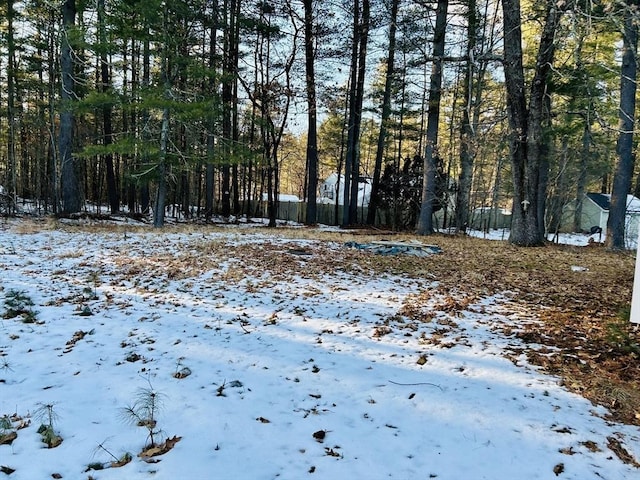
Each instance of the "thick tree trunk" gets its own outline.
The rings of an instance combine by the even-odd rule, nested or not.
[[[150,45],[149,39],[145,39],[143,43],[143,74],[142,83],[145,88],[149,87],[150,83],[151,58]],[[142,214],[147,215],[151,212],[151,195],[150,191],[149,180],[144,178],[140,187],[140,201]],[[142,115],[143,125],[146,125],[150,116],[149,111],[145,108]],[[149,134],[148,129],[143,127],[142,139],[144,141],[148,140]]]
[[[530,105],[528,111],[525,92],[521,28],[520,4],[519,0],[503,0],[503,12],[505,33],[504,44],[504,66],[508,113],[511,132],[511,161],[514,193],[513,198],[511,231],[509,239],[511,243],[522,246],[535,246],[543,244],[544,240],[543,230],[539,224],[544,220],[540,217],[539,198],[546,193],[541,191],[541,163],[544,152],[544,139],[543,122],[548,115],[544,110],[547,91],[547,81],[554,55],[554,38],[560,12],[553,1],[548,1],[545,21],[542,31],[534,76],[531,87]]]
[[[438,134],[442,88],[442,76],[443,58],[445,47],[445,39],[448,9],[448,0],[439,0],[436,11],[436,22],[434,31],[433,52],[433,61],[430,82],[426,135],[426,143],[424,160],[423,181],[421,204],[416,233],[420,235],[428,235],[433,233],[433,202],[436,197],[436,157],[438,153]]]
[[[636,57],[638,40],[638,28],[636,17],[637,0],[627,0],[627,7],[625,11],[625,18],[623,38],[623,53],[621,71],[620,104],[619,111],[619,131],[617,145],[617,152],[618,158],[613,183],[607,228],[606,246],[611,249],[623,249],[625,245],[625,226],[627,195],[630,191],[634,165],[633,148],[633,141],[635,122],[637,63]]]
[[[232,183],[230,162],[233,154],[233,117],[235,100],[234,96],[236,80],[238,41],[236,24],[237,20],[236,16],[240,0],[224,0],[223,5],[223,15],[225,15],[225,23],[223,63],[222,101],[223,107],[222,130],[222,151],[224,156],[222,170],[221,201],[222,216],[228,218],[231,214]]]

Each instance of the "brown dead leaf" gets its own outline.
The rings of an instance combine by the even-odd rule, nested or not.
[[[622,444],[618,439],[612,436],[607,437],[608,443],[607,445],[609,449],[613,451],[616,455],[623,463],[632,465],[637,468],[640,468],[640,464],[626,448]]]
[[[3,435],[0,435],[0,445],[11,445],[13,442],[17,437],[18,436],[16,432],[12,431],[10,431],[10,432]]]
[[[153,445],[147,448],[141,452],[138,456],[144,459],[153,457],[165,454],[173,448],[180,441],[182,437],[174,436],[175,437],[169,438],[162,443],[157,445]]]

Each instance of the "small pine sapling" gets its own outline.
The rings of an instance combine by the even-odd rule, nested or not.
[[[4,307],[5,305],[5,311],[2,315],[4,319],[10,319],[18,317],[22,317],[23,323],[36,323],[37,317],[37,312],[33,310],[34,303],[30,297],[24,292],[13,290],[9,290],[5,296]]]
[[[150,382],[148,388],[138,389],[137,398],[134,404],[123,409],[122,413],[124,418],[127,422],[136,426],[144,427],[147,431],[147,443],[138,456],[146,459],[160,455],[170,451],[181,438],[176,435],[161,442],[159,440],[162,431],[158,427],[157,416],[162,406],[163,395],[154,390]]]
[[[124,408],[122,412],[124,419],[129,423],[136,426],[143,427],[147,430],[147,438],[148,442],[145,448],[151,448],[157,445],[157,440],[162,432],[157,425],[157,416],[162,406],[163,395],[153,389],[151,383],[148,388],[142,388],[138,390],[136,397],[136,401],[131,405]]]
[[[92,271],[89,275],[89,281],[93,284],[93,288],[91,300],[96,300],[98,299],[97,288],[101,282],[100,277],[98,271]],[[91,289],[88,290],[91,291]]]
[[[50,448],[54,448],[58,446],[62,443],[63,439],[54,428],[54,423],[58,420],[58,416],[54,409],[54,404],[39,404],[38,408],[35,410],[34,415],[41,423],[41,424],[37,431],[41,436],[44,443]]]

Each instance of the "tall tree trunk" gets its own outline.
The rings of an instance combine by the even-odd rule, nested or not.
[[[221,197],[222,216],[228,218],[231,213],[231,168],[230,161],[233,154],[233,129],[234,93],[235,89],[238,45],[238,39],[236,35],[236,14],[240,0],[225,0],[223,6],[223,13],[225,17],[225,25],[223,61],[223,73],[222,94],[223,112],[222,127],[223,157],[222,174]]]
[[[366,61],[368,37],[370,22],[370,0],[363,0],[362,5],[362,13],[358,36],[358,71],[356,88],[355,107],[355,117],[354,130],[352,140],[352,166],[350,187],[351,189],[349,209],[349,219],[351,224],[357,222],[357,215],[360,172],[360,136],[362,120],[362,109],[364,96],[366,67]]]
[[[75,96],[74,61],[70,38],[73,34],[76,16],[76,0],[66,0],[62,6],[63,31],[60,57],[62,110],[60,116],[59,146],[61,166],[61,180],[62,214],[69,214],[79,212],[82,207],[81,192],[77,165],[72,153],[74,133],[74,115],[72,105],[76,100]]]
[[[520,0],[503,0],[503,11],[505,35],[504,40],[504,66],[508,113],[511,132],[511,148],[510,157],[512,169],[514,194],[513,193],[512,223],[509,241],[515,245],[526,246],[534,246],[543,244],[545,236],[541,234],[539,211],[541,160],[544,149],[544,139],[543,123],[547,115],[544,110],[547,91],[548,78],[554,55],[554,36],[561,13],[553,0],[548,0],[534,75],[531,87],[530,105],[528,111],[525,89],[521,28]]]
[[[156,199],[154,207],[153,223],[154,227],[159,228],[164,226],[165,218],[165,211],[168,189],[167,182],[170,166],[167,160],[169,145],[171,111],[167,104],[162,111],[162,124],[161,122],[159,161],[157,167],[157,182]],[[169,24],[169,14],[168,7],[166,4],[164,8],[163,29],[163,42],[161,56],[160,76],[162,81],[164,99],[167,103],[172,99],[171,62],[171,54]]]
[[[318,170],[317,123],[317,110],[315,76],[315,47],[314,49],[315,36],[313,32],[314,23],[313,12],[313,0],[303,0],[304,6],[304,26],[306,81],[307,102],[308,110],[308,124],[306,153],[307,173],[306,192],[307,206],[305,222],[308,226],[317,223],[317,204]]]
[[[360,25],[360,0],[354,0],[353,13],[353,27],[351,51],[351,57],[349,83],[347,126],[347,147],[344,165],[345,169],[344,179],[343,200],[343,214],[342,225],[345,226],[351,225],[354,220],[350,218],[350,210],[351,184],[355,153],[358,140],[355,138],[356,130],[357,116],[360,112],[356,112],[356,90],[358,70],[358,41]]]
[[[447,22],[448,0],[438,0],[436,12],[436,22],[434,31],[433,50],[433,61],[430,81],[426,136],[426,141],[423,172],[423,181],[421,205],[416,231],[417,235],[428,235],[433,233],[432,215],[433,211],[433,202],[436,197],[436,163],[440,110],[442,83],[442,74],[443,58],[445,47],[445,37]]]
[[[475,149],[475,134],[472,124],[471,110],[474,106],[473,86],[474,56],[477,41],[478,20],[476,0],[468,0],[467,17],[467,57],[464,74],[463,87],[464,98],[463,103],[462,123],[460,135],[461,139],[460,150],[460,170],[458,178],[458,186],[456,194],[455,224],[457,232],[465,232],[469,223],[470,199]]]
[[[7,1],[7,31],[6,35],[7,41],[7,107],[8,127],[9,129],[7,141],[8,168],[6,181],[8,181],[7,190],[14,200],[12,209],[15,208],[17,196],[17,173],[16,150],[16,126],[17,118],[15,105],[16,97],[16,92],[15,81],[16,77],[15,60],[15,48],[14,29],[13,22],[15,14],[13,1]]]
[[[170,116],[170,111],[168,107],[163,108],[160,144],[160,161],[157,168],[158,182],[154,207],[153,226],[159,228],[164,227],[165,215],[165,211],[167,196],[167,181],[168,167],[166,159],[168,144]]]
[[[150,80],[151,58],[150,43],[147,36],[146,34],[143,43],[143,74],[142,83],[144,88],[148,88],[150,85]],[[140,187],[140,197],[141,211],[143,215],[148,215],[150,212],[151,196],[150,192],[149,179],[144,178]],[[142,136],[143,142],[147,142],[149,135],[149,131],[146,127],[150,117],[149,111],[145,108],[142,115]],[[148,26],[146,29],[148,34]]]
[[[539,154],[540,156],[539,169],[538,196],[536,206],[537,210],[539,235],[544,239],[546,238],[546,233],[545,216],[547,204],[547,193],[549,181],[550,160],[552,153],[553,143],[550,138],[551,126],[551,93],[547,90],[543,97],[541,125],[541,138]]]
[[[214,201],[215,195],[214,191],[215,185],[214,181],[215,175],[214,161],[215,147],[215,131],[216,119],[214,106],[212,105],[209,113],[207,139],[207,161],[205,169],[205,220],[210,221],[214,212]],[[218,6],[217,0],[213,0],[211,10],[211,17],[208,68],[212,71],[216,68],[217,44]],[[216,84],[215,75],[212,74],[209,82],[210,92],[216,92]]]
[[[112,107],[109,100],[102,106],[103,134],[103,143],[107,151],[104,156],[106,172],[107,191],[111,213],[114,214],[119,211],[120,203],[114,170],[113,154],[107,149],[113,144],[112,113]],[[97,5],[97,10],[100,50],[100,65],[101,87],[102,93],[106,95],[111,93],[111,81],[109,71],[109,66],[107,48],[107,43],[105,11],[105,0],[98,0]]]
[[[366,224],[370,225],[374,225],[377,211],[380,201],[380,179],[382,171],[382,163],[386,144],[388,127],[388,122],[391,115],[391,93],[395,71],[394,64],[395,58],[396,42],[397,18],[400,0],[392,0],[391,6],[390,19],[387,60],[386,65],[385,84],[383,96],[381,119],[380,128],[377,142],[377,146],[371,194],[367,214]]]
[[[48,102],[47,107],[48,115],[47,122],[49,126],[48,137],[48,167],[47,178],[48,182],[51,186],[50,193],[50,197],[52,205],[52,212],[57,215],[61,210],[61,193],[59,169],[59,153],[56,147],[56,140],[54,131],[56,106],[55,104],[57,83],[54,75],[49,75],[48,84]],[[47,71],[51,72],[55,71],[56,62],[55,58],[56,44],[55,26],[57,21],[57,14],[51,9],[49,16],[49,26],[47,42]]]
[[[630,190],[634,165],[633,148],[633,141],[635,121],[637,64],[638,27],[636,17],[638,0],[627,0],[625,11],[625,16],[623,38],[623,51],[621,73],[619,119],[619,129],[617,145],[617,162],[613,182],[607,229],[606,246],[611,249],[623,249],[625,245],[625,225],[627,196]]]

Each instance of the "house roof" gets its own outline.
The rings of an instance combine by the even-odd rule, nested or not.
[[[608,211],[610,207],[611,194],[593,193],[587,193],[586,196],[604,210]],[[640,213],[640,199],[632,195],[627,195],[627,207],[626,209],[628,213],[635,212]]]

